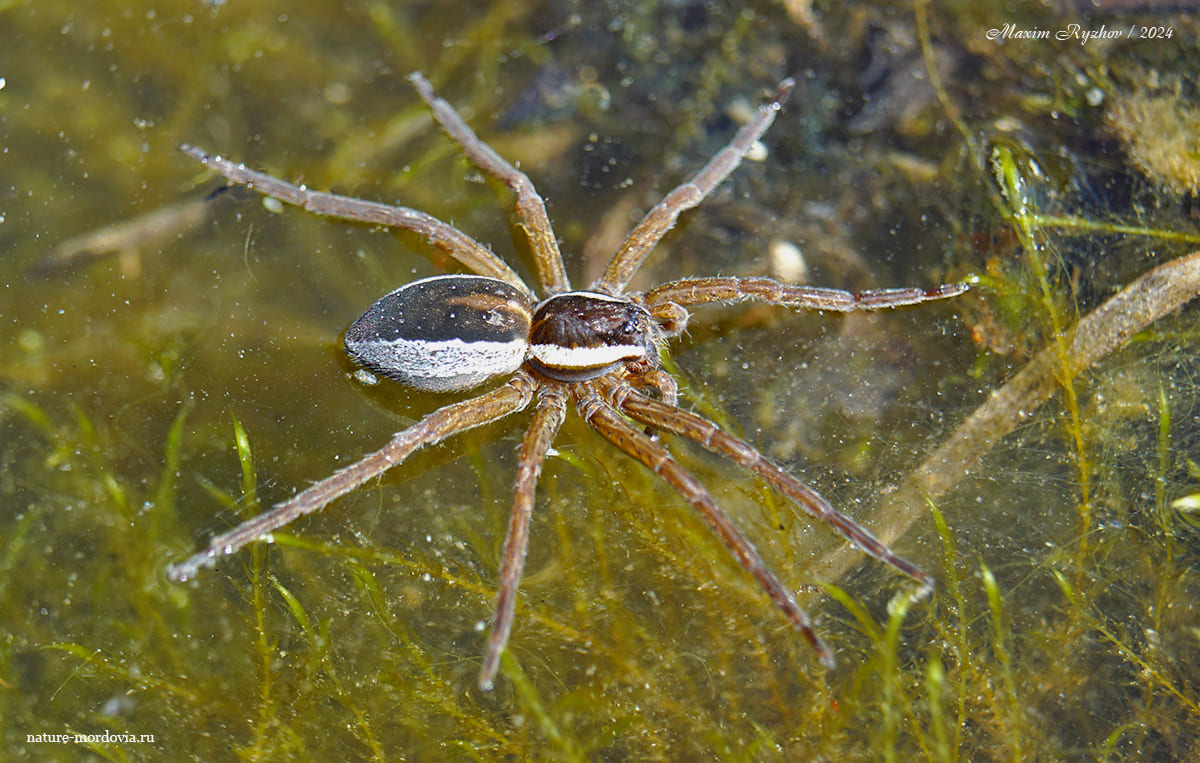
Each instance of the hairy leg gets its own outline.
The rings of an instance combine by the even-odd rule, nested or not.
[[[737,133],[731,142],[711,159],[696,175],[667,194],[661,202],[652,209],[634,229],[609,262],[603,275],[591,288],[604,293],[616,295],[622,293],[651,250],[674,225],[681,213],[698,205],[737,167],[750,148],[767,130],[794,86],[794,81],[789,78],[781,82],[773,98],[760,107],[755,117]]]
[[[594,384],[576,384],[574,391],[579,412],[591,427],[621,450],[636,459],[661,477],[698,511],[701,516],[745,569],[749,572],[814,650],[827,669],[836,666],[833,654],[816,633],[809,616],[799,605],[790,591],[769,568],[750,540],[741,533],[698,481],[671,457],[665,448],[644,432],[627,421],[600,392]]]
[[[518,587],[522,576],[527,549],[529,523],[534,505],[535,491],[545,457],[565,417],[566,385],[546,383],[539,391],[537,407],[533,420],[522,442],[518,457],[518,469],[515,485],[515,495],[500,568],[500,581],[494,616],[483,665],[479,679],[480,689],[490,691],[500,664],[500,658],[512,632]]]
[[[543,200],[528,177],[479,139],[448,102],[437,96],[429,82],[419,73],[412,73],[409,78],[446,133],[458,143],[472,163],[508,185],[517,195],[516,211],[533,250],[540,284],[546,295],[568,291],[570,287],[554,233],[549,221]]]
[[[400,432],[385,446],[307,488],[292,498],[212,539],[208,547],[185,561],[168,568],[168,576],[177,582],[192,578],[201,567],[212,565],[219,559],[307,514],[320,510],[333,501],[401,463],[417,449],[440,441],[450,436],[504,417],[525,408],[531,400],[535,382],[527,373],[519,372],[507,384],[475,398],[446,406],[428,415],[412,426]]]
[[[487,248],[456,228],[422,211],[321,192],[295,185],[185,144],[180,149],[230,181],[319,215],[409,230],[423,235],[433,245],[449,255],[477,274],[497,278],[527,292],[528,288],[512,269]]]

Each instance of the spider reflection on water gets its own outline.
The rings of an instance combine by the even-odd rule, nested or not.
[[[859,293],[785,284],[761,277],[685,278],[638,293],[626,292],[628,282],[681,213],[697,205],[739,165],[744,155],[769,127],[794,85],[786,79],[747,125],[691,179],[674,189],[644,217],[609,261],[601,277],[586,290],[572,291],[542,199],[527,176],[484,144],[420,73],[409,78],[439,123],[476,166],[505,183],[516,195],[516,212],[531,246],[541,299],[493,252],[449,224],[416,210],[308,190],[185,145],[182,150],[232,182],[321,215],[416,231],[475,274],[435,276],[403,286],[380,299],[345,332],[345,351],[362,366],[415,388],[436,391],[465,390],[505,374],[509,381],[476,397],[443,406],[394,436],[389,443],[262,514],[211,540],[207,549],[168,570],[172,579],[184,581],[206,566],[306,514],[312,513],[396,466],[421,447],[533,407],[532,421],[519,448],[514,500],[500,566],[499,589],[478,684],[490,690],[513,626],[517,591],[524,564],[536,485],[544,460],[565,417],[569,400],[593,430],[656,473],[690,503],[828,667],[835,659],[792,594],[704,488],[650,432],[657,430],[684,437],[754,473],[813,517],[824,522],[858,548],[919,583],[918,596],[932,589],[933,578],[892,552],[863,527],[831,507],[818,493],[771,463],[754,448],[700,416],[678,407],[676,381],[659,366],[665,342],[685,330],[689,306],[752,299],[787,307],[846,312],[890,308],[954,296],[966,290],[965,283],[928,289],[886,289]]]

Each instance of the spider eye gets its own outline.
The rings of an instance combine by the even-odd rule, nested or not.
[[[433,391],[465,390],[493,377],[515,371],[523,362],[528,345],[531,316],[530,302],[524,293],[501,280],[480,276],[453,275],[422,279],[397,289],[376,302],[347,330],[344,340],[345,350],[357,363],[417,389]]]

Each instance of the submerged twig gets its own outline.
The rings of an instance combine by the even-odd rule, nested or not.
[[[1058,389],[1149,325],[1200,295],[1200,251],[1158,266],[1135,280],[1067,331],[1066,342],[1052,342],[958,426],[952,435],[886,497],[886,511],[879,505],[876,512],[883,522],[875,526],[875,534],[884,544],[892,545],[922,513],[926,500],[939,497],[952,489],[999,440],[1033,415]],[[815,578],[836,581],[859,557],[845,546],[828,555],[814,572]]]
[[[130,219],[70,238],[33,264],[28,271],[30,276],[46,276],[70,270],[107,255],[118,254],[125,256],[128,261],[135,262],[131,256],[145,249],[156,247],[163,241],[201,224],[208,218],[212,207],[210,198],[187,201],[158,208]]]

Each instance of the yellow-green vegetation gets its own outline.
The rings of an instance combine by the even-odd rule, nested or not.
[[[1200,754],[1200,437],[1195,294],[1200,262],[1187,125],[1194,121],[1195,18],[1128,19],[1173,28],[1173,37],[1086,45],[987,37],[990,28],[1059,28],[1040,6],[891,4],[550,2],[0,2],[0,248],[0,759],[74,759],[1189,760]],[[338,332],[388,289],[448,265],[418,240],[263,206],[254,194],[209,194],[217,184],[174,149],[185,140],[297,182],[423,209],[471,233],[528,272],[506,194],[481,178],[436,131],[404,78],[419,68],[503,154],[519,161],[544,194],[576,283],[584,283],[639,214],[725,142],[742,114],[786,74],[799,88],[765,141],[769,161],[751,162],[672,234],[646,273],[647,283],[690,274],[766,275],[772,242],[794,244],[818,284],[857,289],[975,279],[962,299],[869,318],[799,315],[747,305],[701,311],[670,359],[688,405],[751,441],[938,578],[932,598],[912,601],[912,584],[847,548],[763,485],[704,453],[668,439],[814,614],[840,665],[825,673],[760,591],[669,487],[570,420],[541,481],[516,628],[494,693],[475,688],[523,419],[482,429],[422,453],[384,479],[178,586],[164,572],[216,534],[365,453],[446,398],[351,381]]]
[[[1180,76],[1168,75],[1168,82],[1156,83],[1157,71],[1147,71],[1141,76],[1131,92],[1123,92],[1116,98],[1108,116],[1112,128],[1128,148],[1132,161],[1154,181],[1162,184],[1174,194],[1195,196],[1200,190],[1200,112],[1195,108],[1192,90],[1196,83],[1184,81]]]

